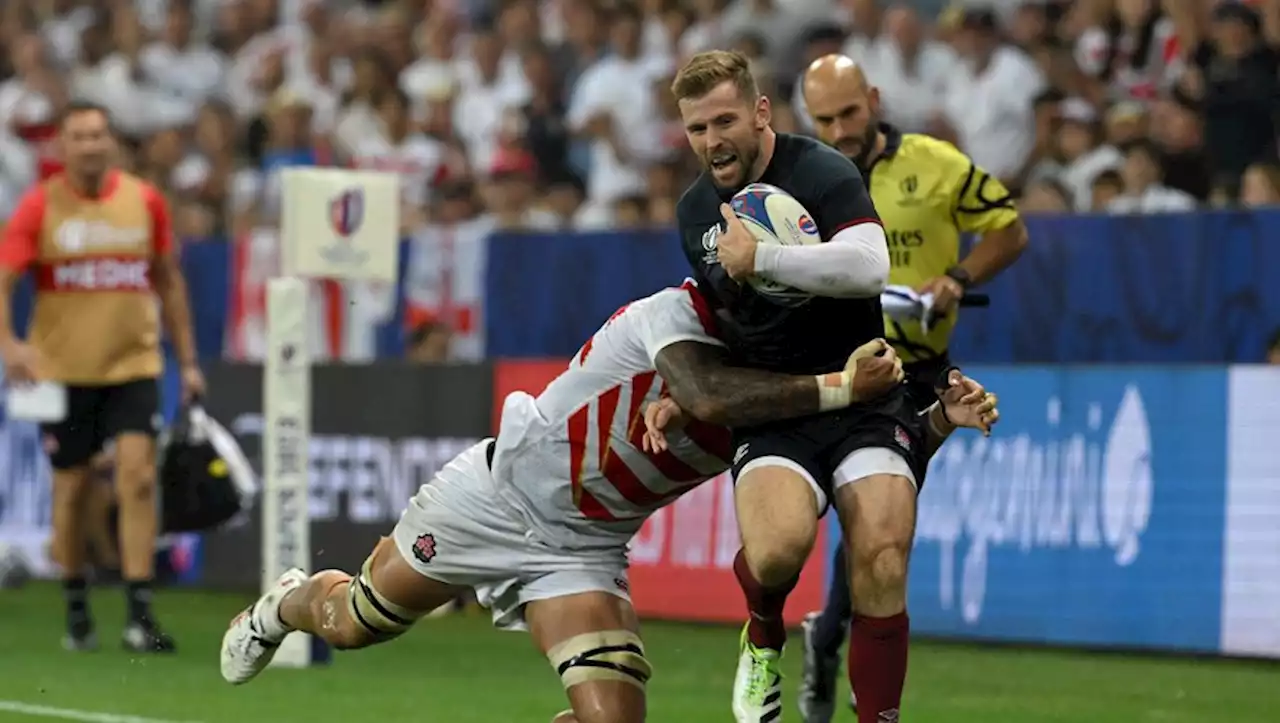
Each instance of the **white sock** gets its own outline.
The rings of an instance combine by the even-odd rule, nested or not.
[[[253,613],[257,629],[263,636],[272,641],[278,642],[294,630],[284,623],[279,614],[281,603],[286,595],[297,589],[295,586],[284,590],[274,590],[261,598],[256,605]]]

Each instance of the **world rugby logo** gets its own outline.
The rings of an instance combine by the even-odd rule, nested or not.
[[[356,266],[364,264],[369,256],[368,252],[355,248],[352,244],[363,225],[365,218],[365,196],[363,190],[357,187],[346,189],[331,199],[328,204],[328,218],[330,227],[337,237],[337,242],[320,247],[320,254],[330,263]]]

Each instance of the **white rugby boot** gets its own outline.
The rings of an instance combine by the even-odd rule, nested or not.
[[[734,683],[732,708],[736,723],[775,723],[781,720],[783,703],[782,698],[780,664],[781,652],[752,645],[748,638],[747,626],[743,627],[740,643],[740,655]]]
[[[286,594],[300,586],[309,578],[301,569],[294,568],[285,572],[265,594],[233,619],[222,641],[220,663],[222,678],[233,685],[243,684],[256,677],[270,662],[284,637],[290,632],[279,619],[279,606]]]

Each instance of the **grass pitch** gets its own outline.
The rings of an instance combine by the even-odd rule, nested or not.
[[[89,723],[370,723],[388,721],[422,723],[545,723],[565,705],[558,681],[524,634],[494,632],[483,615],[471,614],[425,621],[403,638],[380,648],[337,654],[332,667],[299,671],[271,669],[243,688],[224,684],[217,671],[218,646],[224,625],[249,599],[245,596],[182,591],[158,595],[158,612],[181,646],[174,657],[133,657],[118,648],[124,610],[119,590],[98,590],[92,601],[103,649],[95,653],[66,653],[59,648],[62,608],[57,588],[37,584],[20,591],[0,591],[0,721],[80,720]],[[904,720],[916,723],[1198,723],[1211,719],[1248,723],[1280,720],[1280,666],[1239,662],[1140,658],[919,643],[913,646]],[[643,632],[655,667],[649,719],[657,723],[718,723],[732,720],[728,708],[738,630],[653,622]],[[787,656],[786,720],[798,723],[793,688],[799,672],[798,650]],[[844,709],[836,719],[848,723],[854,717]]]

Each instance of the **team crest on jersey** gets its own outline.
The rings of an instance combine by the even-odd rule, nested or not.
[[[348,238],[358,231],[363,222],[365,213],[365,202],[363,190],[357,188],[353,188],[344,191],[329,201],[329,215],[331,225],[336,234],[343,238]]]
[[[736,465],[745,457],[749,450],[749,444],[742,444],[736,449],[733,459],[733,464]]]
[[[900,426],[896,426],[894,433],[894,439],[897,444],[905,450],[910,451],[912,445],[911,440],[905,429]]]
[[[412,546],[412,553],[417,560],[424,564],[428,564],[433,560],[437,553],[436,541],[434,537],[431,533],[425,533],[416,538]]]

